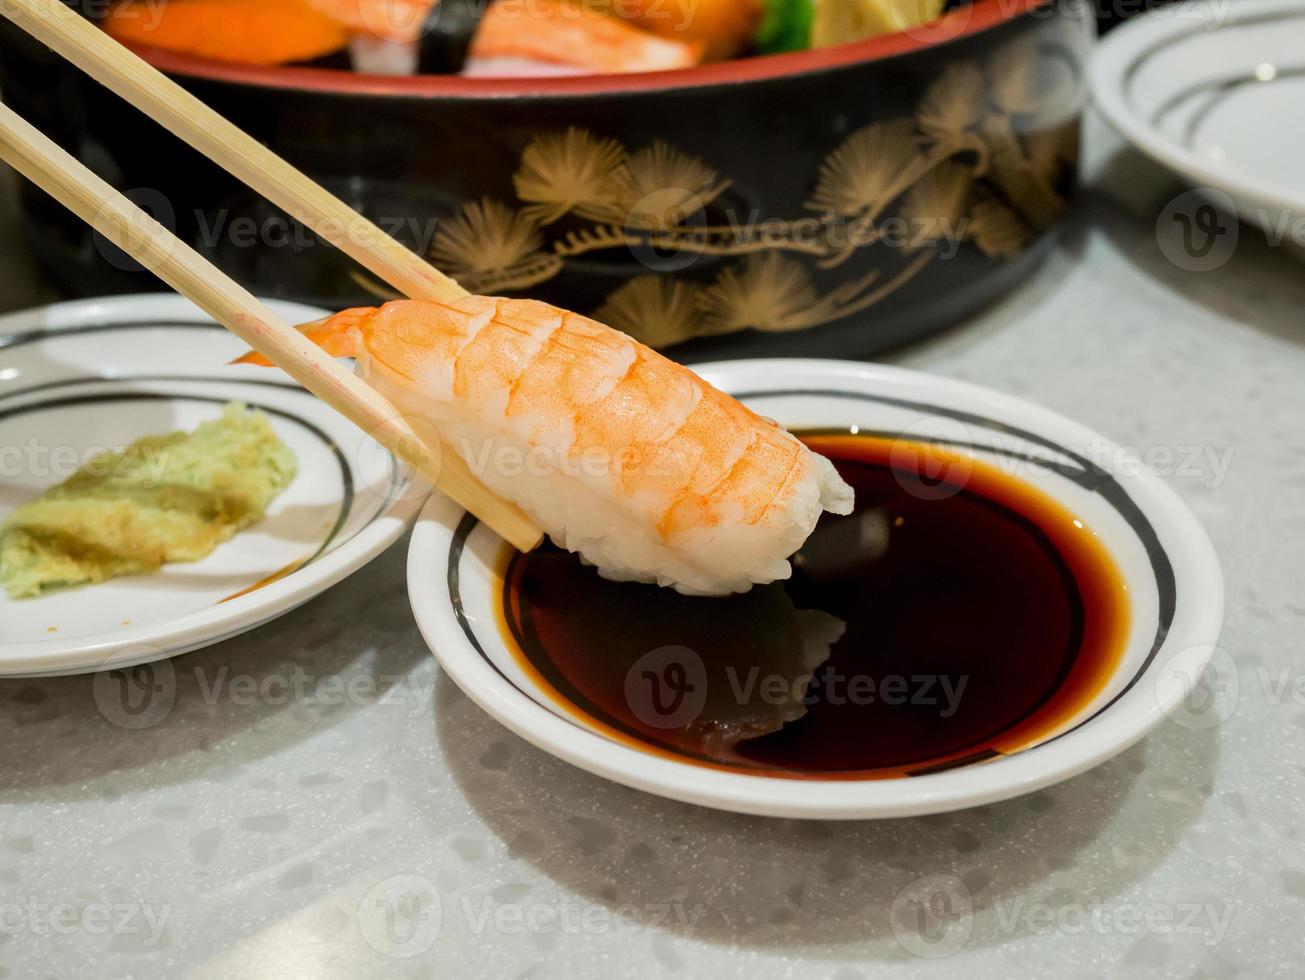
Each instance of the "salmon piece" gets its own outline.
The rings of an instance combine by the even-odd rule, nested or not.
[[[348,44],[349,32],[338,22],[318,12],[304,0],[174,0],[160,4],[157,0],[127,0],[114,6],[100,23],[115,40],[242,64],[268,66],[310,60],[338,51]]]

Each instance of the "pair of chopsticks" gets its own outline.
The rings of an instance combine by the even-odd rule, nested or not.
[[[248,292],[4,105],[0,104],[0,157],[123,250],[427,478],[437,488],[521,550],[530,550],[542,540],[541,532],[518,507],[491,494],[452,448],[436,453],[385,398],[314,345]],[[0,12],[29,34],[57,52],[411,299],[446,300],[467,295],[466,291],[308,177],[57,0],[4,0]]]

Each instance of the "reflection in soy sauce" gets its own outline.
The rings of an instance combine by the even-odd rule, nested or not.
[[[512,556],[504,575],[504,623],[520,662],[550,688],[567,710],[605,728],[613,737],[704,764],[802,778],[900,775],[979,760],[1031,744],[1073,716],[1097,694],[1120,656],[1128,625],[1128,605],[1117,571],[1089,528],[1039,490],[980,461],[950,456],[945,449],[863,436],[812,434],[805,441],[831,459],[856,492],[857,509],[847,517],[826,516],[794,559],[792,579],[722,598],[686,597],[665,588],[604,580],[572,555],[552,547]]]

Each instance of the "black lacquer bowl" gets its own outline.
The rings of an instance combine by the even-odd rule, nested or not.
[[[679,357],[869,354],[953,323],[1020,282],[1041,255],[1073,189],[1085,65],[1095,27],[1082,0],[978,0],[925,27],[860,43],[650,74],[531,79],[371,76],[320,68],[253,68],[140,48],[144,57],[417,249],[475,293],[533,296],[589,313]],[[112,95],[21,37],[6,23],[0,35],[4,96],[15,107],[257,292],[336,308],[391,295],[346,260]],[[53,275],[70,291],[86,294],[152,288],[147,276],[30,187],[22,188],[29,239]]]

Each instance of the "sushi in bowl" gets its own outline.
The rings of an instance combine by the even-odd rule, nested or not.
[[[1094,29],[1090,9],[1078,0],[977,0],[915,27],[817,47],[763,54],[753,39],[732,58],[702,52],[696,64],[636,71],[584,66],[579,74],[530,74],[500,63],[495,72],[390,74],[354,70],[352,53],[340,64],[250,64],[138,43],[138,53],[424,254],[474,293],[540,298],[608,322],[683,361],[713,355],[872,353],[948,325],[1021,282],[1047,248],[1073,192],[1085,60]],[[262,292],[334,308],[391,297],[384,288],[187,149],[166,139],[129,107],[4,28],[0,33],[1,82],[16,108],[101,169],[243,282]],[[72,290],[102,292],[141,287],[131,266],[33,194],[24,196],[29,238],[55,276]],[[167,9],[210,0],[167,0]]]
[[[299,64],[376,74],[457,74],[482,77],[524,77],[671,70],[735,58],[819,48],[924,27],[939,19],[947,0],[546,0],[244,0],[122,0],[104,10],[99,22],[114,39],[223,61],[260,66]]]

